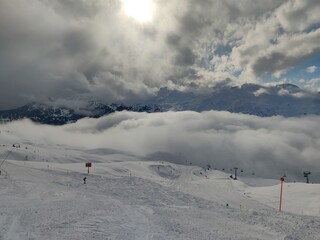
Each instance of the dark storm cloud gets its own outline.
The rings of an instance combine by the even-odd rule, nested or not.
[[[296,57],[292,56],[289,56],[283,53],[274,52],[269,55],[270,56],[265,56],[257,59],[253,66],[252,66],[255,73],[257,76],[267,73],[272,73],[276,70],[279,71],[283,71],[289,69],[290,67],[299,63],[301,63],[310,57],[320,53],[320,47],[316,49],[313,49],[312,53],[308,54],[308,52],[305,53],[305,55],[302,54]]]
[[[88,32],[85,32],[80,29],[75,29],[68,32],[62,36],[62,42],[63,48],[62,50],[65,54],[73,56],[73,55],[80,54],[84,51],[88,51],[93,48],[93,44],[92,40],[88,34]]]
[[[166,38],[166,40],[168,44],[169,45],[173,47],[178,47],[181,40],[181,36],[180,36],[177,34],[173,33],[169,33]]]
[[[192,12],[189,16],[190,12],[188,12],[180,19],[181,29],[182,33],[192,36],[192,35],[200,33],[202,29],[206,24],[201,16],[196,16],[194,15],[198,13]]]
[[[256,60],[256,61],[253,66],[253,69],[256,75],[261,75],[265,73],[273,73],[275,69],[282,70],[288,69],[291,66],[295,63],[301,59],[299,57],[298,59],[291,57],[287,56],[284,54],[275,52],[268,56],[262,57]]]
[[[175,63],[178,65],[193,65],[195,61],[196,57],[195,55],[190,48],[186,47],[182,47],[184,48],[179,49],[177,56],[175,58]]]
[[[175,51],[175,54],[173,63],[179,66],[186,66],[193,65],[195,61],[196,57],[197,56],[193,53],[192,49],[187,46],[189,44],[183,43],[182,39],[181,41],[181,36],[173,33],[171,33],[166,37],[166,41],[169,46]]]
[[[56,1],[48,0],[40,0],[43,2],[49,7],[53,9],[56,13],[66,18],[74,19],[95,17],[94,16],[101,10],[101,1],[99,0],[95,1],[77,0],[54,0]],[[109,0],[110,3],[114,2],[115,1]]]
[[[34,100],[38,100],[47,96],[65,96],[71,93],[83,92],[88,90],[85,81],[81,75],[74,67],[74,56],[82,56],[92,48],[92,42],[88,34],[84,30],[77,26],[73,26],[57,16],[50,8],[39,1],[29,1],[27,5],[25,1],[1,1],[0,19],[1,25],[0,38],[2,49],[0,56],[0,79],[2,87],[0,91],[1,95],[1,107],[9,107]],[[10,98],[10,104],[4,104],[2,103]]]
[[[134,55],[135,48],[142,47],[143,43],[139,40],[139,36],[135,38],[126,33],[126,24],[115,16],[120,10],[120,1],[114,1],[38,1],[32,0],[27,3],[19,0],[11,1],[1,0],[0,19],[1,28],[0,37],[0,43],[3,49],[0,54],[0,80],[1,84],[0,95],[0,108],[8,108],[32,101],[41,101],[49,96],[57,98],[79,95],[85,93],[90,93],[94,96],[100,96],[109,101],[139,98],[141,94],[151,94],[145,89],[143,79],[147,77],[147,66],[139,68],[143,63],[144,55],[136,61]],[[155,36],[156,32],[150,28],[145,28],[141,35]],[[136,75],[134,69],[141,69],[141,76]],[[101,93],[101,89],[106,89],[105,94]]]

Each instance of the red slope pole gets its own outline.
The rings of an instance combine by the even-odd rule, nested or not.
[[[282,209],[282,199],[283,187],[284,177],[281,177],[280,179],[281,183],[280,188],[280,198],[279,209],[279,213]]]

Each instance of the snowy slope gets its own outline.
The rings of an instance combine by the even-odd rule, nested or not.
[[[226,173],[212,170],[204,172],[202,168],[178,165],[166,162],[148,162],[131,159],[119,160],[120,155],[106,154],[104,162],[94,163],[88,176],[82,160],[69,163],[58,163],[50,161],[20,161],[8,159],[2,167],[0,194],[0,239],[318,239],[320,216],[318,210],[320,206],[320,184],[309,185],[294,182],[285,188],[283,213],[277,212],[277,201],[279,185],[264,187],[251,187],[241,181],[232,180]],[[74,159],[78,159],[81,152],[73,152]],[[83,184],[82,178],[87,176],[87,184]],[[64,155],[64,151],[60,149],[57,154]]]

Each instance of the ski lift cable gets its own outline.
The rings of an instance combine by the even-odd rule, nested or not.
[[[14,148],[13,146],[12,148],[7,154],[3,160],[0,165],[0,169],[1,167],[8,157],[13,150]]]

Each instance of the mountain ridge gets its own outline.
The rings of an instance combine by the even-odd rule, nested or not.
[[[320,94],[306,91],[293,84],[284,84],[272,86],[263,86],[255,84],[244,84],[240,86],[229,86],[225,85],[210,89],[211,93],[201,93],[186,91],[185,92],[167,88],[161,88],[156,96],[137,104],[129,104],[115,103],[107,104],[92,99],[88,100],[82,99],[78,101],[74,98],[72,104],[66,104],[50,99],[50,102],[44,103],[31,103],[15,109],[0,111],[0,120],[5,121],[9,121],[27,118],[39,123],[55,125],[61,125],[76,121],[82,118],[87,117],[97,118],[118,111],[151,112],[180,111],[190,110],[198,112],[214,110],[248,114],[264,117],[279,115],[286,117],[295,117],[307,115],[320,115]]]

